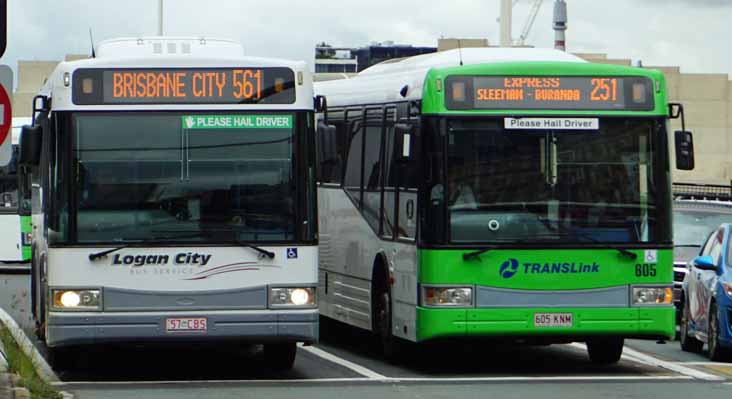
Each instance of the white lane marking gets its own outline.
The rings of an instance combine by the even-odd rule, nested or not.
[[[647,365],[662,368],[668,370],[697,379],[713,381],[720,381],[725,380],[725,378],[688,367],[683,366],[675,362],[668,362],[632,349],[626,345],[623,350],[623,358]],[[581,347],[586,348],[586,345],[579,343],[574,343],[569,345],[579,348]]]
[[[380,383],[387,382],[391,383],[408,382],[513,382],[550,381],[596,381],[600,380],[609,381],[648,381],[679,380],[693,380],[693,377],[680,375],[668,376],[637,376],[633,375],[623,376],[560,376],[544,377],[526,376],[504,377],[477,377],[433,378],[425,377],[411,378],[407,377],[403,378],[384,377],[383,379],[367,378],[331,378],[309,379],[292,379],[270,380],[266,379],[228,380],[208,380],[192,381],[188,380],[176,381],[106,381],[55,382],[50,384],[57,387],[66,386],[76,387],[91,386],[99,386],[154,385],[195,385],[218,384],[250,384],[254,383],[265,384],[281,384],[285,383],[302,384],[334,383],[343,382],[347,383],[358,382]]]
[[[705,361],[682,361],[680,362],[672,362],[675,364],[684,365],[700,365],[705,366],[709,365],[722,366],[728,366],[732,367],[732,363],[723,362]]]
[[[300,348],[312,354],[330,362],[337,364],[365,377],[372,379],[384,380],[389,378],[385,376],[367,368],[347,360],[334,355],[319,348],[311,346],[300,346]]]
[[[20,348],[30,359],[40,377],[45,381],[50,383],[59,381],[59,378],[44,358],[15,321],[4,309],[0,308],[0,322],[6,326]]]

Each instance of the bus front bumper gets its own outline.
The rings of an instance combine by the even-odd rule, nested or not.
[[[53,312],[49,314],[46,340],[49,347],[106,343],[179,342],[183,341],[214,342],[220,340],[236,340],[253,343],[276,342],[298,342],[315,343],[318,339],[318,309],[303,310],[239,311],[202,312],[110,313],[76,312],[72,313]],[[166,330],[166,320],[173,318],[206,318],[206,331],[170,332]]]
[[[672,339],[675,333],[675,307],[672,305],[660,307],[604,308],[512,308],[470,309],[441,309],[417,307],[417,341],[423,341],[444,338],[473,337],[500,338],[536,338],[546,341],[564,342],[569,341],[583,341],[586,337],[599,336],[617,336],[647,339]],[[572,314],[572,326],[554,327],[535,327],[535,315],[540,313],[547,314]]]

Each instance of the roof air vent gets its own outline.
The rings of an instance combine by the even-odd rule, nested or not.
[[[162,54],[162,43],[153,43],[153,53],[156,54]]]
[[[189,43],[182,43],[181,46],[181,52],[184,54],[190,54],[191,52],[191,44]]]
[[[170,54],[175,54],[177,50],[177,48],[176,43],[174,43],[170,42],[172,43],[167,43],[167,52]]]

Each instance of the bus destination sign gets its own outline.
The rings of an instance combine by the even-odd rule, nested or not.
[[[257,68],[241,67],[239,68],[207,68],[185,69],[178,68],[90,69],[79,69],[74,72],[72,89],[74,105],[94,105],[169,104],[291,104],[295,102],[295,84],[293,70],[285,67],[269,67]]]
[[[640,77],[571,77],[471,76],[451,76],[446,79],[446,105],[448,109],[455,110],[480,109],[485,110],[493,109],[532,110],[628,110],[637,111],[652,110],[654,106],[652,84],[651,79]]]

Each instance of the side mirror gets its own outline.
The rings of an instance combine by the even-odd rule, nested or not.
[[[315,113],[322,113],[326,111],[327,109],[327,101],[325,96],[320,95],[316,95],[314,98],[314,109]]]
[[[711,256],[701,256],[694,258],[692,262],[695,267],[702,270],[709,270],[716,271],[717,267],[714,262]]]
[[[693,170],[695,166],[694,157],[693,137],[691,132],[683,130],[681,131],[675,131],[676,168],[680,170]]]
[[[337,150],[337,146],[336,127],[332,125],[328,125],[321,121],[317,126],[317,145],[319,160],[321,163],[336,162],[338,157]]]
[[[22,127],[20,139],[18,163],[22,166],[35,166],[39,164],[42,145],[42,127],[38,125],[26,125]]]
[[[397,124],[395,127],[395,149],[396,161],[401,162],[407,162],[413,159],[414,135],[414,131],[412,126],[407,124]]]

